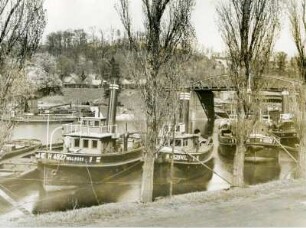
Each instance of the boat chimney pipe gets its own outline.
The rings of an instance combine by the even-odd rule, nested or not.
[[[289,92],[286,90],[285,89],[282,93],[282,113],[289,113]]]
[[[117,91],[119,88],[118,81],[119,77],[119,67],[117,63],[116,65],[114,58],[112,58],[111,61],[111,82],[109,86],[110,91],[108,109],[107,122],[108,126],[111,126],[111,130],[110,128],[111,133],[115,133],[115,129],[116,130],[114,125],[116,124],[116,114],[117,102],[117,98],[118,94]]]
[[[184,123],[185,127],[185,133],[189,133],[189,106],[190,96],[190,92],[181,92],[179,96],[180,102],[180,122]]]

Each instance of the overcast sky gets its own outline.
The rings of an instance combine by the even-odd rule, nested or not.
[[[114,6],[118,0],[45,0],[45,7],[47,11],[47,15],[48,19],[45,31],[45,35],[51,32],[61,30],[82,28],[87,30],[93,27],[97,30],[109,31],[112,29],[122,29],[120,20]],[[217,0],[196,0],[196,5],[192,15],[192,19],[195,27],[198,42],[202,47],[212,49],[215,51],[224,51],[224,44],[221,38],[217,27],[215,7]],[[291,56],[297,52],[291,39],[289,30],[286,27],[280,34],[275,47],[277,51],[284,51]],[[136,28],[141,26],[143,19],[141,9],[142,11],[140,0],[132,0],[132,8],[131,6],[133,21],[136,26]]]

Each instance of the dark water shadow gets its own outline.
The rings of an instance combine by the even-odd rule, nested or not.
[[[278,180],[280,176],[281,168],[280,162],[276,160],[274,161],[265,162],[259,163],[245,162],[244,165],[244,182],[249,185],[253,185],[257,184],[264,183],[275,180]],[[220,153],[220,150],[218,150],[218,158],[221,164],[221,166],[229,172],[232,173],[233,169],[233,157],[231,152],[229,156],[224,156],[224,153]]]
[[[121,199],[125,194],[129,193],[129,196],[135,197],[130,200],[138,201],[139,196],[139,192],[142,174],[141,169],[136,169],[126,176],[122,176],[111,179],[98,184],[89,184],[79,185],[71,189],[63,189],[55,191],[46,191],[41,183],[39,190],[39,199],[34,206],[33,213],[37,214],[40,213],[44,213],[52,211],[64,211],[73,209],[93,206],[108,203],[113,203],[121,201]]]
[[[209,162],[205,163],[207,167],[202,165],[197,167],[174,167],[174,176],[172,180],[173,195],[182,194],[191,192],[202,191],[207,191],[207,186],[213,175],[212,171],[214,167],[214,159],[211,159]],[[169,196],[170,194],[171,177],[170,174],[170,165],[161,165],[155,166],[154,179],[153,198]]]

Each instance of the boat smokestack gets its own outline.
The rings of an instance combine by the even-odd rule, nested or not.
[[[179,116],[180,122],[184,123],[185,127],[185,133],[189,133],[189,106],[190,96],[190,92],[181,92],[179,96],[180,102],[180,118]]]
[[[286,90],[285,89],[282,93],[282,113],[289,113],[289,92]]]
[[[111,80],[109,87],[110,91],[108,109],[107,122],[108,126],[112,126],[111,128],[111,132],[114,133],[115,133],[115,131],[116,117],[117,101],[119,85],[118,86],[119,76],[119,67],[117,63],[116,64],[114,58],[112,58],[111,61]]]

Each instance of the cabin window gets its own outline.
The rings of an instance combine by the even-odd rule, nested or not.
[[[84,148],[88,148],[89,146],[89,140],[85,139],[83,141],[83,146]]]
[[[186,139],[184,139],[183,144],[183,146],[188,146],[188,140]]]
[[[98,144],[97,140],[92,140],[92,148],[97,148]]]
[[[80,139],[74,139],[74,147],[79,147],[80,145]]]
[[[99,126],[99,121],[95,121],[95,126]]]
[[[181,140],[175,140],[175,146],[181,146],[182,145]]]
[[[175,140],[174,141],[174,145],[177,146],[181,146],[182,144],[181,140],[179,139]],[[170,145],[173,145],[173,141],[171,138],[170,143]]]

